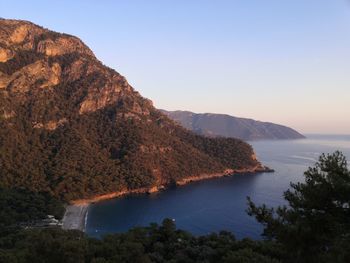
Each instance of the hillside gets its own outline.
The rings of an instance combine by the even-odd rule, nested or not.
[[[36,191],[47,192],[63,200],[73,200],[83,198],[90,198],[111,192],[136,190],[145,191],[191,178],[228,173],[237,170],[261,171],[265,168],[255,159],[252,147],[239,139],[208,138],[197,135],[181,127],[154,107],[151,101],[144,98],[128,84],[127,80],[114,70],[103,65],[80,39],[70,35],[53,32],[26,21],[0,19],[0,187],[9,188],[18,187]]]
[[[224,114],[214,114],[210,113],[198,114],[187,111],[168,111],[162,110],[162,112],[169,116],[172,119],[179,123],[184,127],[201,135],[214,137],[218,136],[238,138],[246,141],[264,139],[296,139],[305,138],[303,135],[291,128],[281,125],[268,122],[263,122],[245,118],[240,118]]]

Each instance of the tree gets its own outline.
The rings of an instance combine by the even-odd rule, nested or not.
[[[291,183],[291,189],[284,192],[284,198],[288,201],[288,206],[280,206],[275,209],[269,208],[265,205],[257,206],[248,198],[248,214],[254,217],[265,226],[263,235],[268,239],[273,240],[282,245],[285,251],[287,259],[291,262],[350,262],[350,173],[348,168],[346,159],[341,152],[337,151],[335,153],[326,155],[322,154],[314,167],[310,167],[305,173],[305,183]]]

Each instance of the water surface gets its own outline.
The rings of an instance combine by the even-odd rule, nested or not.
[[[142,195],[128,196],[117,199],[109,200],[94,204],[89,207],[86,229],[87,234],[98,237],[107,233],[124,232],[135,226],[146,226],[153,222],[159,223],[165,218],[175,219],[177,227],[189,231],[194,234],[199,235],[222,230],[228,230],[233,232],[237,238],[250,237],[259,240],[262,228],[255,220],[246,214],[247,203],[245,198],[249,196],[257,203],[264,203],[270,206],[275,206],[284,203],[283,193],[289,186],[290,182],[303,181],[303,172],[316,161],[321,153],[330,153],[340,149],[350,160],[350,136],[314,135],[309,135],[307,139],[287,141],[262,141],[250,142],[253,146],[259,159],[266,165],[274,169],[276,173],[243,174],[191,183],[185,186],[175,188],[151,195]]]

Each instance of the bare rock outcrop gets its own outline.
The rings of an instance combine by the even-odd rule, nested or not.
[[[33,90],[33,88],[46,89],[57,88],[63,78],[66,84],[71,83],[75,85],[78,82],[86,86],[86,92],[78,97],[75,102],[77,106],[76,110],[81,114],[91,113],[110,105],[121,103],[128,104],[123,102],[126,97],[134,96],[136,99],[128,106],[131,110],[124,117],[138,119],[140,115],[149,115],[149,110],[143,104],[153,105],[150,101],[142,98],[128,83],[125,78],[116,72],[106,67],[99,61],[95,57],[92,51],[79,39],[73,36],[58,33],[47,30],[30,22],[24,21],[0,19],[0,88],[10,92],[17,92],[26,93]],[[6,70],[1,70],[2,65]]]

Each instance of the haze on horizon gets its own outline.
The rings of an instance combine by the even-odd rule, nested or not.
[[[279,1],[275,0],[260,1],[256,0],[222,1],[175,1],[171,3],[163,1],[64,1],[49,5],[44,0],[28,1],[0,1],[0,17],[28,20],[53,30],[78,36],[89,46],[100,60],[126,77],[136,90],[153,101],[156,107],[171,110],[187,110],[197,112],[223,113],[237,116],[278,123],[293,127],[303,133],[327,133],[350,134],[350,2],[346,0],[312,0],[308,1],[298,0]]]

